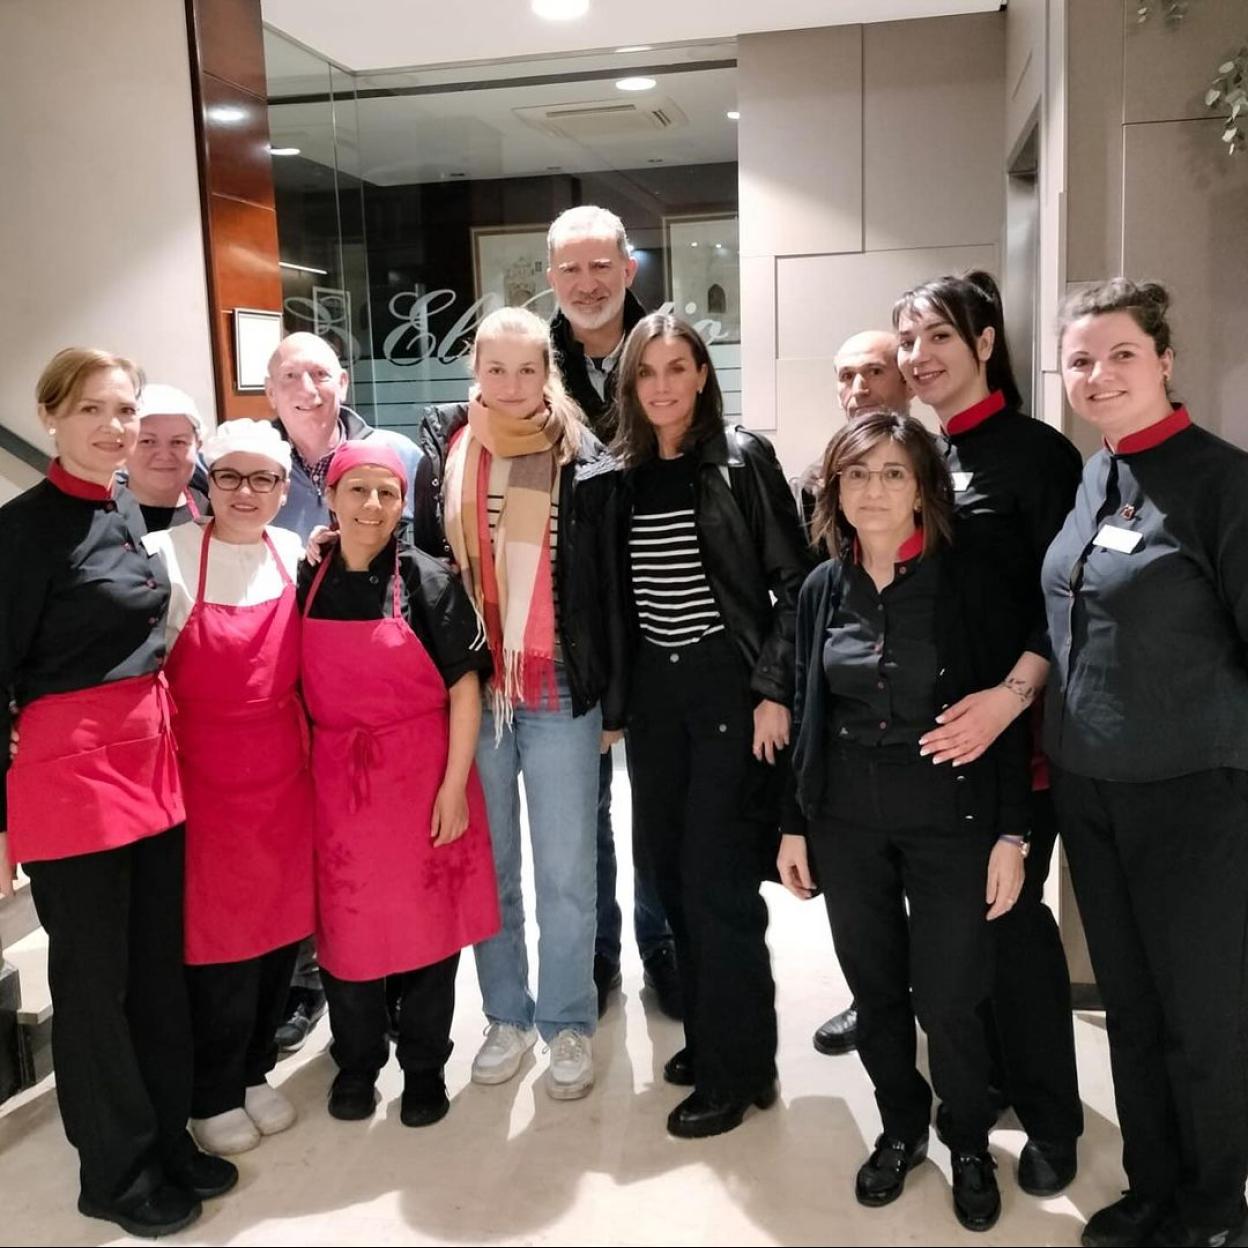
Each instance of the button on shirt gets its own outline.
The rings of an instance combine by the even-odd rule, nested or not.
[[[165,656],[164,619],[170,590],[163,568],[141,546],[145,525],[137,503],[124,487],[115,487],[115,493],[70,475],[54,462],[46,479],[0,509],[0,723],[0,738],[7,746],[0,753],[0,829],[8,822],[4,778],[9,766],[10,702],[20,707],[45,694],[76,691],[157,671]]]
[[[893,581],[881,591],[857,561],[846,565],[844,588],[826,631],[823,647],[823,667],[829,698],[829,728],[833,739],[864,746],[917,745],[919,737],[932,728],[936,713],[937,649],[935,612],[939,578],[937,561],[920,559],[923,537],[919,532],[899,550]]]
[[[1045,714],[1045,748],[1063,769],[1096,779],[1145,783],[1218,767],[1248,768],[1248,455],[1194,424],[1180,408],[1168,418],[1094,455],[1086,465],[1074,508],[1045,558],[1043,584],[1054,653]]]

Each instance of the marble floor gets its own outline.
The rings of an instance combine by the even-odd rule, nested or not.
[[[781,1102],[724,1137],[698,1142],[675,1141],[664,1132],[664,1116],[683,1094],[661,1081],[661,1063],[681,1045],[681,1028],[663,1017],[645,990],[635,949],[625,947],[624,982],[594,1038],[597,1086],[582,1102],[555,1102],[543,1090],[541,1044],[512,1083],[493,1088],[471,1085],[468,1072],[483,1026],[471,956],[462,961],[453,1055],[446,1070],[453,1109],[439,1125],[418,1131],[401,1127],[396,1107],[402,1076],[393,1060],[381,1077],[382,1105],[370,1123],[342,1123],[329,1118],[323,1105],[333,1071],[324,1019],[303,1051],[282,1061],[272,1077],[301,1112],[295,1127],[238,1159],[242,1180],[233,1194],[208,1204],[200,1222],[168,1242],[190,1244],[585,1244],[759,1245],[774,1244],[1075,1244],[1087,1215],[1117,1197],[1123,1183],[1102,1016],[1075,1016],[1086,1124],[1079,1177],[1061,1198],[1040,1202],[1019,1192],[1013,1171],[1024,1138],[1010,1115],[991,1136],[1005,1205],[998,1227],[983,1236],[963,1231],[951,1212],[948,1154],[933,1138],[931,1158],[911,1175],[902,1199],[882,1211],[861,1208],[852,1197],[853,1174],[879,1128],[870,1088],[856,1057],[821,1057],[810,1045],[813,1028],[848,1002],[820,902],[802,903],[767,885],[780,1029]],[[0,1107],[0,1245],[140,1243],[75,1213],[75,1161],[61,1130],[50,1079]],[[627,782],[621,765],[616,772],[617,827],[627,827]],[[621,870],[621,900],[628,903],[628,865]]]

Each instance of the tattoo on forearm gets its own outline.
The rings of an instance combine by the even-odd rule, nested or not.
[[[1001,682],[1001,686],[1007,689],[1018,697],[1025,707],[1031,704],[1035,698],[1036,690],[1034,686],[1020,677],[1009,676]]]

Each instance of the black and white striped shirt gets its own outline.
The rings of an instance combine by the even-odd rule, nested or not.
[[[673,460],[656,459],[637,470],[629,542],[632,590],[641,632],[645,640],[668,649],[691,645],[712,634],[723,631],[723,623],[706,576],[698,542],[694,512],[693,473],[697,467],[684,456]]]

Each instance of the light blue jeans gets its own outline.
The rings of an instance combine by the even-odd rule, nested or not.
[[[474,949],[486,1018],[524,1028],[536,1026],[544,1042],[566,1027],[592,1036],[597,1022],[597,997],[592,975],[596,927],[596,838],[601,708],[574,718],[563,670],[559,667],[560,710],[519,708],[496,746],[494,717],[487,705],[483,713],[476,761],[486,800],[500,899],[502,930]],[[518,777],[523,773],[536,892],[536,917],[539,928],[537,998],[530,993],[521,874],[522,850]]]

